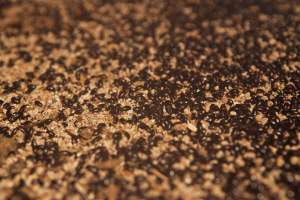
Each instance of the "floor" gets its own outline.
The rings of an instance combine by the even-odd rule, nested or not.
[[[300,200],[300,2],[296,0],[285,1],[281,0],[129,0],[110,1],[104,0],[55,0],[51,1],[33,0],[0,1],[0,200],[59,199],[71,200],[96,199],[141,199],[268,200]]]

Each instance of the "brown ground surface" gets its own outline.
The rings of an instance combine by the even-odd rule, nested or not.
[[[0,199],[67,199],[197,199],[220,200],[277,199],[281,200],[300,199],[300,16],[300,2],[295,0],[288,1],[272,0],[171,0],[115,1],[97,0],[10,1],[0,0]]]

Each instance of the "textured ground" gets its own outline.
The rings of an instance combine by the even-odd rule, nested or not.
[[[253,199],[300,199],[300,1],[262,0],[258,1],[199,0],[87,1],[72,0],[42,1],[12,1],[0,0],[0,200],[11,199],[174,199],[248,200]]]

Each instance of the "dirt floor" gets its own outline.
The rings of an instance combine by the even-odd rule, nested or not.
[[[300,200],[300,1],[266,0],[135,0],[122,1],[92,0],[33,0],[0,0],[0,200],[47,200],[120,199],[253,200]]]

